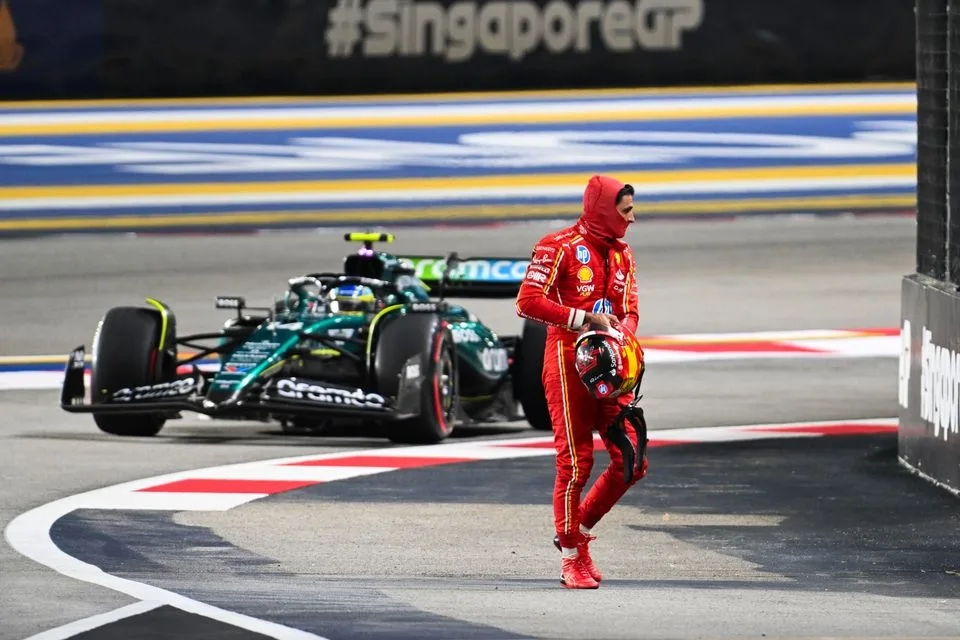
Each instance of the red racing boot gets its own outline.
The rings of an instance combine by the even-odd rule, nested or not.
[[[582,538],[577,547],[578,553],[578,557],[581,563],[594,581],[598,583],[602,581],[602,573],[595,565],[589,553],[589,543],[597,538],[590,534],[582,534]],[[554,545],[558,550],[562,550],[558,536],[554,538]]]
[[[565,588],[572,589],[598,589],[599,583],[592,578],[586,570],[579,556],[569,556],[567,557],[562,557],[561,583]]]

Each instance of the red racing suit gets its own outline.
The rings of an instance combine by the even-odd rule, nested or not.
[[[574,344],[587,312],[613,314],[621,321],[620,329],[635,333],[639,319],[635,261],[630,247],[609,231],[611,211],[598,205],[598,191],[607,193],[612,209],[614,192],[624,185],[611,179],[594,177],[591,181],[584,196],[584,214],[574,225],[541,238],[537,243],[518,295],[516,307],[518,315],[548,325],[542,377],[553,429],[556,452],[556,475],[553,502],[556,531],[563,547],[574,548],[582,538],[579,524],[591,529],[617,502],[631,486],[624,482],[622,453],[608,440],[606,431],[622,406],[632,400],[632,395],[601,401],[594,398],[580,380],[574,365]],[[611,460],[581,503],[581,495],[593,469],[594,430],[599,432]],[[637,443],[637,433],[627,421],[624,426],[634,448]],[[645,460],[631,485],[646,474]]]

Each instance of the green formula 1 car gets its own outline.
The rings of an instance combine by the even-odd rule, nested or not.
[[[178,337],[174,312],[164,303],[148,298],[148,307],[112,307],[95,330],[89,373],[84,346],[77,347],[67,360],[60,407],[69,412],[90,412],[101,431],[123,436],[152,436],[184,410],[219,418],[277,421],[287,429],[316,430],[345,419],[383,423],[393,442],[434,443],[446,438],[463,422],[518,419],[518,404],[528,422],[536,429],[550,430],[541,377],[545,331],[541,324],[525,321],[518,336],[498,336],[473,313],[445,298],[515,298],[528,263],[527,259],[396,256],[374,249],[374,242],[392,242],[391,234],[349,233],[345,240],[363,243],[361,250],[345,257],[343,273],[313,273],[291,278],[283,297],[267,307],[248,307],[243,297],[218,296],[215,306],[237,312],[216,332]]]

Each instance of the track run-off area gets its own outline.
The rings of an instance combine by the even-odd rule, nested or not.
[[[0,638],[484,638],[944,638],[960,636],[960,518],[956,498],[907,473],[896,461],[900,278],[913,269],[915,220],[904,215],[805,215],[909,211],[915,200],[913,89],[897,86],[847,87],[324,100],[253,100],[1,105],[0,120],[0,235],[0,324],[0,515],[6,544],[0,548]],[[382,227],[395,233],[397,253],[527,256],[536,239],[575,216],[585,178],[597,171],[637,184],[643,210],[628,237],[638,258],[642,339],[649,357],[642,402],[651,427],[651,472],[597,528],[593,554],[607,577],[598,592],[568,592],[559,586],[559,557],[551,542],[553,465],[550,437],[519,422],[473,425],[432,447],[391,446],[381,432],[341,430],[308,437],[283,433],[275,425],[204,420],[188,414],[149,439],[121,439],[98,432],[90,417],[60,411],[57,390],[68,351],[89,342],[106,309],[157,297],[173,307],[182,333],[215,330],[230,315],[212,305],[216,295],[242,295],[252,304],[268,304],[294,274],[338,269],[355,247],[343,242],[343,228]],[[510,300],[464,300],[490,327],[507,336],[521,328]],[[260,233],[168,235],[157,231],[208,230],[270,228]],[[411,226],[465,220],[477,226]],[[107,229],[139,232],[62,234]]]

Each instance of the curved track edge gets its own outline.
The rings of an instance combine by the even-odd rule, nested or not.
[[[60,499],[19,515],[7,525],[4,534],[9,545],[20,554],[63,575],[128,595],[146,605],[166,605],[271,637],[295,640],[327,640],[317,635],[216,607],[151,585],[111,575],[62,551],[51,538],[51,529],[58,520],[76,510],[88,508],[125,510],[224,511],[270,495],[320,483],[409,468],[485,460],[554,455],[552,436],[442,443],[438,445],[368,449],[271,459],[183,471],[109,486]],[[893,432],[897,430],[897,418],[878,418],[839,421],[782,423],[659,430],[649,433],[651,448],[689,444]],[[126,607],[102,615],[105,621]]]

